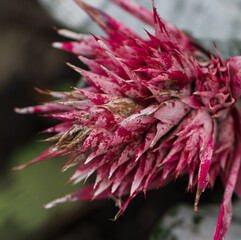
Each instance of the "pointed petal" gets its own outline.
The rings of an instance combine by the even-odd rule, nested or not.
[[[144,158],[141,158],[139,162],[139,166],[137,168],[134,178],[132,182],[130,193],[130,195],[134,195],[133,194],[137,189],[141,183],[141,182],[145,176],[144,173],[144,169],[145,165],[146,157],[142,157]]]
[[[67,64],[71,67],[85,77],[88,82],[95,87],[101,91],[110,95],[115,96],[123,96],[123,95],[119,86],[118,85],[113,83],[108,77],[90,72],[84,70],[70,64]]]
[[[149,25],[153,26],[153,14],[149,11],[140,5],[135,2],[131,0],[108,0],[118,5],[131,14],[138,18],[142,21]]]
[[[232,94],[235,99],[238,99],[241,95],[241,57],[239,56],[240,57],[235,57],[231,58],[228,62],[228,66],[230,75],[231,85]]]
[[[208,176],[209,170],[211,163],[214,150],[214,146],[216,138],[217,132],[216,125],[215,121],[213,122],[212,133],[210,139],[207,141],[209,142],[203,141],[203,146],[201,145],[200,165],[199,167],[198,178],[198,184],[201,188],[202,192],[206,187],[208,182]],[[207,132],[203,133],[206,135],[211,135]],[[203,150],[205,145],[205,149],[202,153],[202,148]],[[206,123],[209,124],[211,123]]]
[[[238,141],[239,141],[233,161],[231,172],[230,172],[228,180],[225,187],[225,191],[223,199],[219,217],[215,233],[214,240],[224,239],[231,221],[232,215],[232,196],[237,181],[238,175],[240,169],[241,155],[241,150],[240,137]]]
[[[90,200],[93,198],[94,192],[93,185],[89,185],[89,186],[84,187],[77,191],[70,194],[65,195],[65,196],[48,203],[49,204],[44,205],[45,208],[48,209],[53,207],[61,203],[68,202],[72,202],[81,201]],[[103,192],[102,193],[95,198],[98,199],[107,198],[109,195],[107,191]]]
[[[47,129],[42,132],[46,133],[63,133],[69,130],[73,125],[73,123],[72,123],[66,122],[68,123],[62,123]]]
[[[94,38],[92,37],[94,36],[89,36],[89,38],[85,40],[81,41],[67,42],[56,42],[52,44],[53,47],[59,49],[60,49],[74,53],[76,55],[81,55],[89,57],[95,57],[97,52],[97,50],[99,47]]]
[[[64,104],[54,103],[47,103],[42,105],[31,107],[19,108],[15,108],[15,111],[20,114],[28,114],[37,113],[54,112],[65,111],[69,111],[73,110],[73,108],[68,106],[62,105]]]
[[[136,161],[151,147],[151,144],[156,134],[156,127],[154,126],[152,127],[151,127],[147,134],[146,133],[145,139],[140,145],[137,149],[136,152],[136,157],[135,155]]]
[[[52,157],[56,157],[64,154],[69,151],[67,149],[59,151],[53,151],[53,148],[52,147],[47,149],[43,152],[43,154],[38,157],[27,163],[14,168],[12,169],[15,170],[21,170],[26,167],[30,165],[34,164],[41,161]]]
[[[138,37],[138,35],[128,27],[121,23],[117,21],[102,11],[89,5],[81,0],[75,0],[75,1],[91,18],[108,34],[115,34],[116,32],[132,37]]]

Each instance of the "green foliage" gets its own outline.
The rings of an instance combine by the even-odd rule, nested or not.
[[[70,170],[62,174],[60,172],[62,166],[67,159],[59,158],[44,161],[35,165],[30,166],[20,171],[9,171],[9,174],[4,178],[0,178],[0,239],[10,240],[14,239],[27,239],[23,236],[26,236],[33,232],[38,231],[46,225],[47,223],[56,213],[60,214],[81,205],[79,203],[64,204],[52,209],[46,210],[42,205],[42,204],[73,191],[77,189],[70,184],[65,184],[73,171]],[[22,147],[12,155],[11,164],[14,167],[27,162],[39,155],[47,146],[47,144],[39,143],[35,140],[29,141],[32,143]]]

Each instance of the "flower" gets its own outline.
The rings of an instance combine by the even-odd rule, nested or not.
[[[185,175],[189,175],[188,190],[197,189],[194,210],[198,211],[199,198],[207,186],[213,187],[216,177],[220,175],[225,187],[223,200],[214,239],[223,239],[230,223],[232,213],[231,198],[234,191],[241,198],[241,172],[240,168],[241,154],[241,119],[238,102],[241,92],[241,57],[235,57],[223,61],[217,51],[217,58],[207,53],[189,37],[176,28],[159,17],[153,3],[153,14],[141,7],[131,0],[110,0],[154,28],[155,34],[148,33],[145,40],[129,28],[101,11],[92,7],[80,0],[74,0],[105,32],[107,36],[103,37],[79,34],[64,30],[59,30],[60,34],[75,39],[71,42],[53,43],[55,47],[72,52],[89,67],[89,71],[67,64],[81,74],[90,85],[82,89],[75,88],[72,92],[37,91],[53,96],[56,100],[39,106],[16,109],[20,113],[46,113],[46,116],[58,119],[63,122],[44,131],[57,134],[45,141],[57,141],[39,157],[15,169],[20,169],[50,157],[68,154],[70,159],[63,168],[63,172],[74,165],[78,168],[70,179],[75,183],[87,180],[91,175],[96,174],[94,183],[45,205],[46,209],[62,202],[111,197],[115,199],[120,207],[115,219],[125,210],[129,202],[140,192],[159,187],[178,177]],[[127,201],[122,203],[122,196],[129,194]]]

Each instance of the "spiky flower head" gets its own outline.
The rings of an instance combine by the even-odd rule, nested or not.
[[[52,96],[58,100],[38,106],[16,110],[21,113],[47,113],[46,117],[53,117],[63,122],[44,131],[57,134],[46,140],[57,142],[39,157],[16,169],[21,169],[26,166],[50,157],[68,154],[70,159],[63,168],[63,171],[73,166],[78,166],[70,181],[77,183],[87,179],[95,173],[95,182],[46,205],[47,209],[62,202],[112,197],[119,203],[120,209],[115,218],[125,210],[129,202],[140,192],[159,187],[183,175],[189,175],[188,190],[196,190],[194,210],[198,212],[198,204],[200,196],[207,186],[213,187],[216,177],[220,174],[225,187],[225,191],[214,239],[223,239],[226,233],[231,220],[231,198],[234,191],[241,197],[241,176],[240,172],[241,150],[241,119],[237,102],[241,94],[241,57],[235,57],[223,61],[217,52],[217,58],[207,53],[186,35],[159,17],[153,4],[153,14],[130,0],[110,0],[155,29],[155,35],[146,31],[146,38],[141,37],[128,27],[97,9],[79,0],[74,0],[107,34],[103,37],[79,34],[59,29],[59,33],[74,39],[74,41],[63,43],[54,43],[54,46],[72,52],[89,67],[89,72],[69,64],[75,70],[81,74],[90,86],[80,89],[76,88],[70,92],[38,91]],[[122,195],[129,195],[127,201],[122,203]]]

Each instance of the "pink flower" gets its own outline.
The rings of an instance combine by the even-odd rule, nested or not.
[[[49,113],[45,116],[62,120],[60,124],[44,131],[57,134],[46,141],[57,141],[38,158],[16,169],[21,169],[28,165],[50,157],[68,154],[71,159],[63,166],[63,171],[73,166],[78,166],[70,181],[77,183],[86,179],[96,172],[96,178],[94,183],[54,201],[44,206],[48,208],[62,202],[86,200],[100,198],[112,197],[119,203],[120,209],[115,218],[125,210],[129,202],[139,193],[148,189],[157,188],[186,173],[189,177],[188,190],[197,188],[194,210],[198,212],[198,204],[201,193],[208,187],[213,187],[216,177],[220,175],[225,186],[225,191],[214,239],[223,239],[230,223],[232,213],[231,198],[234,191],[241,198],[241,174],[240,170],[241,150],[241,118],[237,102],[241,94],[241,56],[223,61],[217,52],[218,58],[207,54],[190,38],[170,24],[161,19],[153,6],[153,14],[141,7],[131,0],[110,0],[155,29],[155,35],[148,33],[145,40],[129,28],[111,17],[79,0],[75,0],[106,33],[106,38],[73,33],[66,30],[59,30],[60,34],[74,38],[74,41],[65,43],[54,43],[54,46],[74,53],[91,70],[87,71],[69,64],[73,69],[80,73],[91,86],[81,89],[76,88],[71,92],[40,91],[59,99],[39,106],[17,109],[21,113]],[[124,204],[121,200],[122,196],[129,194],[129,198]]]

